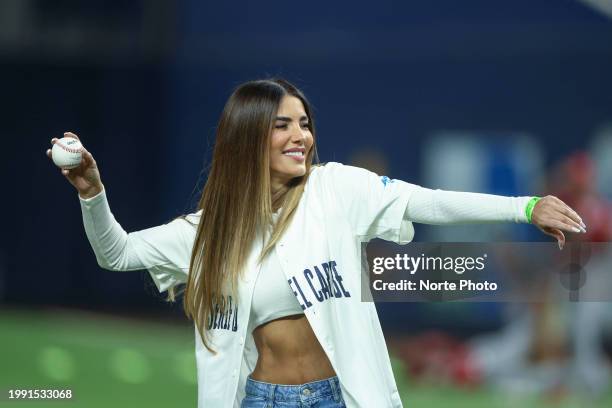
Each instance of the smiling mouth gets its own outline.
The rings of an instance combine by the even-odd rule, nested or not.
[[[293,151],[291,152],[287,152],[283,153],[283,155],[290,156],[298,157],[302,157],[304,156],[304,152],[297,151]]]

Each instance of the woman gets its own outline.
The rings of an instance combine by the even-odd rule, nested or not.
[[[529,197],[504,197],[483,194],[435,191],[338,163],[311,165],[316,155],[314,123],[310,106],[302,93],[287,81],[277,79],[248,82],[238,87],[229,98],[218,125],[211,169],[196,212],[176,219],[167,224],[127,234],[111,214],[95,160],[85,149],[80,167],[61,172],[78,191],[86,233],[101,267],[112,270],[148,269],[160,292],[168,290],[172,300],[176,284],[186,283],[183,299],[185,312],[195,323],[199,407],[266,407],[283,401],[283,407],[402,407],[374,303],[361,301],[360,244],[375,237],[407,244],[414,236],[411,221],[436,224],[504,221],[531,222],[564,244],[563,230],[577,232],[585,228],[577,214],[555,197],[547,196],[536,203]]]

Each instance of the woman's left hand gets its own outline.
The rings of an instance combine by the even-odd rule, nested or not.
[[[532,214],[532,224],[536,225],[541,230],[546,234],[552,236],[557,239],[559,247],[561,250],[565,243],[565,236],[563,232],[586,233],[586,227],[581,218],[575,211],[555,196],[549,195],[539,200],[534,207]]]

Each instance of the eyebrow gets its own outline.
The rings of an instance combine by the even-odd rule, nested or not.
[[[278,121],[290,122],[293,120],[289,117],[277,116],[276,119]],[[302,116],[301,118],[300,116],[300,121],[304,121],[304,120],[308,121],[308,117],[306,116]]]

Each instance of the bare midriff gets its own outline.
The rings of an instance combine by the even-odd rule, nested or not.
[[[295,385],[325,379],[336,375],[331,364],[304,314],[297,314],[276,319],[261,325],[254,329],[253,334],[255,343],[259,354],[256,366],[251,375],[254,380],[278,384]]]

